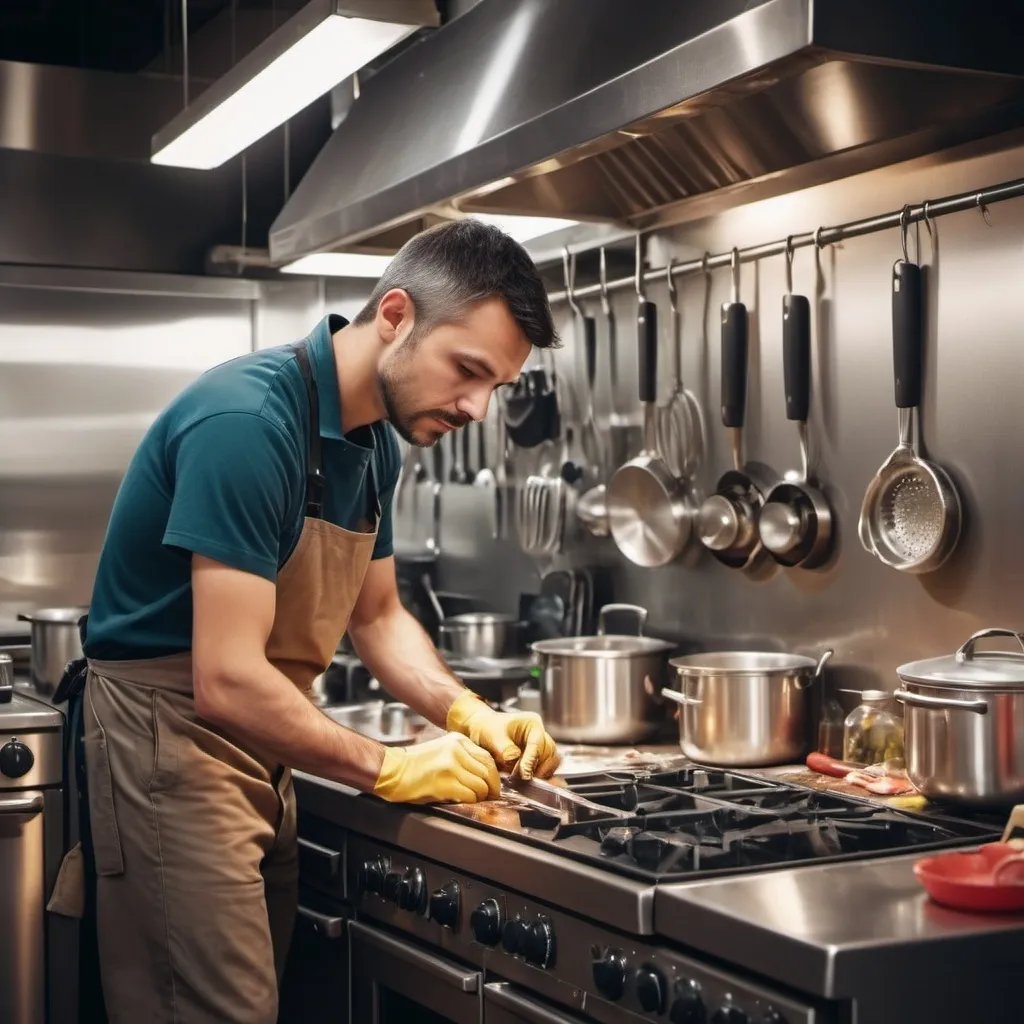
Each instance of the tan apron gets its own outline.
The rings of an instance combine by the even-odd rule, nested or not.
[[[277,989],[295,917],[297,882],[296,811],[290,771],[257,751],[248,750],[195,716],[190,653],[140,661],[90,662],[84,705],[85,750],[93,847],[97,874],[97,925],[103,990],[109,1020],[115,1024],[273,1023],[277,1017]],[[268,658],[304,693],[331,661],[357,598],[374,548],[376,523],[360,534],[319,519],[322,489],[318,404],[304,346],[296,349],[310,396],[310,467],[307,513],[297,546],[277,576],[275,621],[266,649]]]

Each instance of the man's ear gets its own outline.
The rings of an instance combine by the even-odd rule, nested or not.
[[[391,344],[403,337],[411,330],[415,314],[415,307],[412,299],[404,289],[394,288],[385,293],[378,304],[376,322],[378,333],[385,344]]]

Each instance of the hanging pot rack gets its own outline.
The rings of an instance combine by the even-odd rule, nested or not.
[[[905,206],[901,209],[833,226],[822,226],[813,231],[791,235],[786,238],[741,249],[736,249],[687,261],[670,263],[672,277],[730,267],[737,256],[740,263],[748,263],[775,256],[792,253],[795,249],[815,246],[819,249],[845,240],[895,228],[907,229],[913,223],[933,220],[938,217],[977,209],[989,225],[988,207],[992,204],[1024,196],[1024,177],[979,189]],[[625,277],[574,288],[572,294],[573,301],[606,295],[612,291],[636,288],[638,281],[634,274]],[[660,267],[645,271],[642,276],[644,284],[666,280],[669,267]],[[565,290],[549,293],[549,300],[552,304],[570,299]]]

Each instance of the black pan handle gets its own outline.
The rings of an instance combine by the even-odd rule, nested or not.
[[[596,375],[597,343],[597,325],[596,318],[586,315],[583,319],[583,327],[585,362],[585,366],[589,390],[593,392]]]
[[[730,302],[722,305],[722,371],[721,392],[723,426],[740,429],[744,424],[747,383],[748,341],[748,316],[746,306],[740,302]]]
[[[783,337],[784,377],[787,418],[791,421],[807,422],[810,402],[810,369],[811,347],[810,306],[808,298],[802,295],[786,294],[783,298]]]
[[[921,268],[915,264],[901,260],[894,263],[892,285],[893,351],[894,365],[895,405],[901,409],[917,407],[921,402],[923,333]]]
[[[642,403],[654,403],[657,399],[657,360],[658,348],[657,325],[657,313],[655,303],[648,301],[641,301],[638,305],[638,372],[639,398]]]

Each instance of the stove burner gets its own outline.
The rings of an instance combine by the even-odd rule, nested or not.
[[[675,881],[710,873],[731,873],[810,862],[850,859],[982,842],[1000,835],[995,825],[946,817],[911,814],[853,798],[821,793],[793,785],[760,780],[721,770],[688,767],[672,771],[596,773],[567,779],[570,790],[609,810],[606,818],[593,815],[570,823],[535,807],[513,809],[512,818],[518,817],[518,829],[505,816],[499,824],[469,808],[447,807],[437,809],[556,852],[630,876],[651,881]]]

